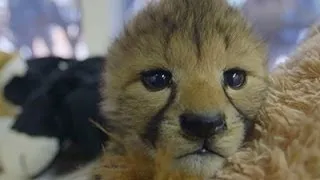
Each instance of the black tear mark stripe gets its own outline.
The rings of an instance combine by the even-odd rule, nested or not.
[[[159,130],[161,122],[164,120],[164,115],[165,113],[174,101],[176,97],[177,92],[177,88],[176,84],[173,83],[171,87],[171,91],[166,103],[158,112],[156,115],[151,118],[146,127],[145,131],[142,135],[142,139],[146,140],[148,142],[146,143],[150,143],[153,147],[156,147],[156,142],[158,138],[159,134]]]
[[[194,25],[193,37],[193,41],[196,47],[196,55],[199,60],[201,57],[201,38],[199,28],[197,22],[195,22]]]
[[[163,43],[164,51],[164,57],[167,62],[168,62],[169,58],[170,43],[172,38],[173,34],[177,31],[178,27],[177,23],[173,21],[170,17],[164,17],[163,20],[163,24],[166,29],[164,31],[164,45]]]
[[[192,42],[195,44],[196,48],[196,55],[199,60],[201,59],[201,44],[202,46],[201,37],[201,27],[202,15],[197,14],[197,12],[194,8],[190,7],[189,3],[188,1],[184,2],[187,4],[187,9],[191,8],[193,10],[192,14],[193,18],[193,29]]]
[[[226,90],[225,86],[221,87],[223,88],[224,93],[228,100],[231,104],[242,117],[241,119],[243,120],[245,133],[245,137],[244,141],[245,140],[249,137],[251,133],[254,129],[254,125],[253,120],[249,118],[246,114],[237,107],[230,96],[228,94],[226,91]]]

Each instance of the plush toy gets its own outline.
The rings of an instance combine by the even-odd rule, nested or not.
[[[98,107],[100,99],[98,90],[101,65],[103,58],[99,57],[93,57],[83,61],[79,61],[54,57],[47,57],[18,62],[26,64],[27,70],[23,76],[12,76],[3,87],[3,94],[6,100],[19,107],[20,111],[15,117],[12,123],[1,138],[0,149],[0,162],[2,170],[0,177],[1,180],[29,179],[39,176],[50,167],[64,150],[65,144],[70,142],[89,160],[95,159],[100,153],[107,138],[106,134],[99,129],[96,124],[100,124],[105,121],[100,115]]]
[[[300,46],[295,54],[285,63],[272,72],[270,76],[270,85],[267,99],[256,120],[256,127],[253,136],[253,140],[244,145],[245,146],[227,160],[226,165],[211,179],[228,180],[259,180],[263,179],[270,180],[311,180],[320,179],[320,100],[320,34],[312,36]],[[182,180],[203,179],[190,174],[170,171],[170,151],[164,150],[160,150],[157,155],[154,162],[143,153],[145,146],[137,140],[138,138],[132,137],[131,144],[127,142],[121,142],[124,144],[128,144],[126,153],[122,156],[119,155],[115,156],[107,154],[102,158],[99,165],[93,173],[93,178],[97,180],[170,180]]]
[[[57,57],[47,57],[43,58],[38,58],[27,60],[18,59],[20,66],[25,66],[27,70],[22,76],[11,75],[9,81],[4,84],[3,91],[4,95],[8,100],[16,105],[21,106],[26,100],[33,91],[43,85],[43,83],[49,80],[50,78],[59,74],[70,67],[70,65],[77,63],[77,61],[65,59]],[[9,68],[11,71],[15,71],[15,67]]]
[[[11,79],[11,78],[15,76],[17,77],[22,76],[26,72],[26,68],[24,63],[19,63],[20,59],[18,55],[19,54],[12,53],[0,52],[0,114],[1,118],[6,118],[11,117],[16,115],[18,111],[18,107],[16,106],[5,98],[3,92],[4,88]]]

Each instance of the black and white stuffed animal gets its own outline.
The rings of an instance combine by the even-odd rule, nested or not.
[[[99,112],[99,107],[100,97],[98,88],[101,69],[103,61],[103,57],[95,57],[89,58],[84,61],[79,61],[54,57],[33,59],[26,61],[28,69],[23,76],[12,77],[7,83],[4,88],[4,97],[16,105],[21,107],[21,111],[13,121],[12,124],[2,138],[0,144],[0,164],[3,171],[0,175],[0,180],[18,180],[31,179],[40,175],[49,168],[63,150],[64,144],[69,141],[76,146],[82,155],[92,160],[96,158],[100,153],[107,138],[106,134],[99,129],[92,121],[98,124],[104,123],[104,119]]]

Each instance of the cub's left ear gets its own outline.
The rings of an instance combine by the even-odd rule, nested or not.
[[[241,9],[247,1],[248,0],[226,0],[228,4],[232,7],[237,9]]]

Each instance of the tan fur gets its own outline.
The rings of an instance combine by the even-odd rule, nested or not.
[[[0,68],[1,68],[9,61],[14,57],[14,54],[4,52],[0,51]]]
[[[225,113],[228,130],[209,139],[211,148],[216,150],[225,157],[228,157],[237,151],[244,139],[244,124],[240,114],[228,99],[224,92],[222,81],[224,71],[233,68],[240,68],[246,71],[248,75],[246,85],[239,90],[226,89],[226,93],[230,96],[235,106],[243,112],[249,118],[254,118],[265,97],[266,81],[265,57],[264,46],[252,34],[250,29],[237,10],[233,9],[223,0],[164,0],[157,4],[152,4],[139,14],[127,27],[122,35],[117,39],[108,52],[106,67],[102,89],[104,100],[102,108],[110,123],[112,135],[122,140],[120,144],[114,141],[107,144],[106,154],[120,154],[127,151],[131,151],[130,137],[134,136],[145,142],[144,135],[152,118],[165,107],[163,117],[159,123],[159,132],[155,147],[151,146],[148,142],[144,143],[146,153],[153,160],[158,151],[164,148],[170,147],[171,156],[175,158],[170,165],[169,169],[182,170],[205,176],[213,175],[224,163],[226,159],[215,155],[201,156],[189,156],[179,159],[177,157],[190,153],[200,148],[202,140],[191,140],[182,135],[179,123],[179,116],[186,112],[190,112],[209,116],[217,112]],[[174,86],[155,92],[148,91],[140,81],[140,72],[155,68],[161,68],[169,70],[173,75]]]
[[[270,77],[270,86],[266,102],[260,111],[257,120],[260,124],[257,128],[256,140],[249,143],[229,158],[226,166],[219,171],[214,179],[221,180],[256,180],[260,179],[271,180],[313,180],[320,179],[320,130],[320,98],[319,94],[320,86],[320,33],[307,40],[299,49],[291,59],[272,73]],[[136,156],[135,160],[130,160],[138,166],[134,166],[135,174],[139,173],[139,167],[150,167],[149,172],[155,173],[148,179],[157,179],[159,174],[163,177],[165,173],[167,177],[175,173],[160,169],[155,170],[151,163],[145,163],[140,156]],[[103,166],[103,163],[98,170],[98,174],[104,179],[108,180],[117,170],[116,166]],[[170,163],[170,156],[160,154],[155,161],[165,164]],[[132,172],[126,171],[122,171],[118,169],[117,173],[123,173],[122,180],[132,180]],[[122,163],[126,164],[128,156],[124,156],[118,161],[114,164]],[[111,159],[107,154],[102,160],[104,164],[109,163]],[[174,178],[174,180],[183,180],[189,178]],[[136,148],[140,146],[138,142],[136,146],[130,146]],[[199,180],[204,178],[198,177]],[[143,151],[143,147],[139,150]]]
[[[101,163],[100,161],[99,167],[94,170],[93,177],[94,179],[107,180],[171,180],[197,180],[202,179],[198,175],[194,175],[189,173],[178,171],[173,171],[169,168],[172,162],[172,157],[169,151],[163,149],[158,151],[154,159],[147,155],[145,149],[145,145],[140,141],[136,139],[132,139],[127,145],[131,144],[125,156],[121,155],[113,155],[107,154],[103,157]]]
[[[15,116],[17,112],[17,107],[12,104],[5,99],[2,94],[3,94],[2,89],[0,89],[0,116],[11,116],[9,117]],[[5,67],[6,64],[11,60],[13,60],[16,55],[17,54],[13,53],[0,52],[0,70]]]
[[[319,94],[320,86],[320,34],[314,36],[303,44],[289,62],[277,69],[271,76],[272,81],[269,96],[266,104],[258,119],[263,125],[261,128],[262,138],[248,145],[248,149],[238,152],[231,160],[228,168],[224,169],[224,174],[228,175],[228,178],[245,180],[254,179],[277,179],[281,180],[288,179],[299,179],[308,180],[320,178],[320,174],[319,170],[320,166],[320,135],[319,131],[320,125],[320,98]]]
[[[308,36],[304,39],[308,39],[307,40],[320,33],[320,26],[318,22],[315,24],[314,24],[308,29],[307,34],[306,36]]]
[[[8,116],[12,117],[12,116],[16,115],[17,111],[16,107],[11,104],[2,96],[0,96],[0,116]]]

